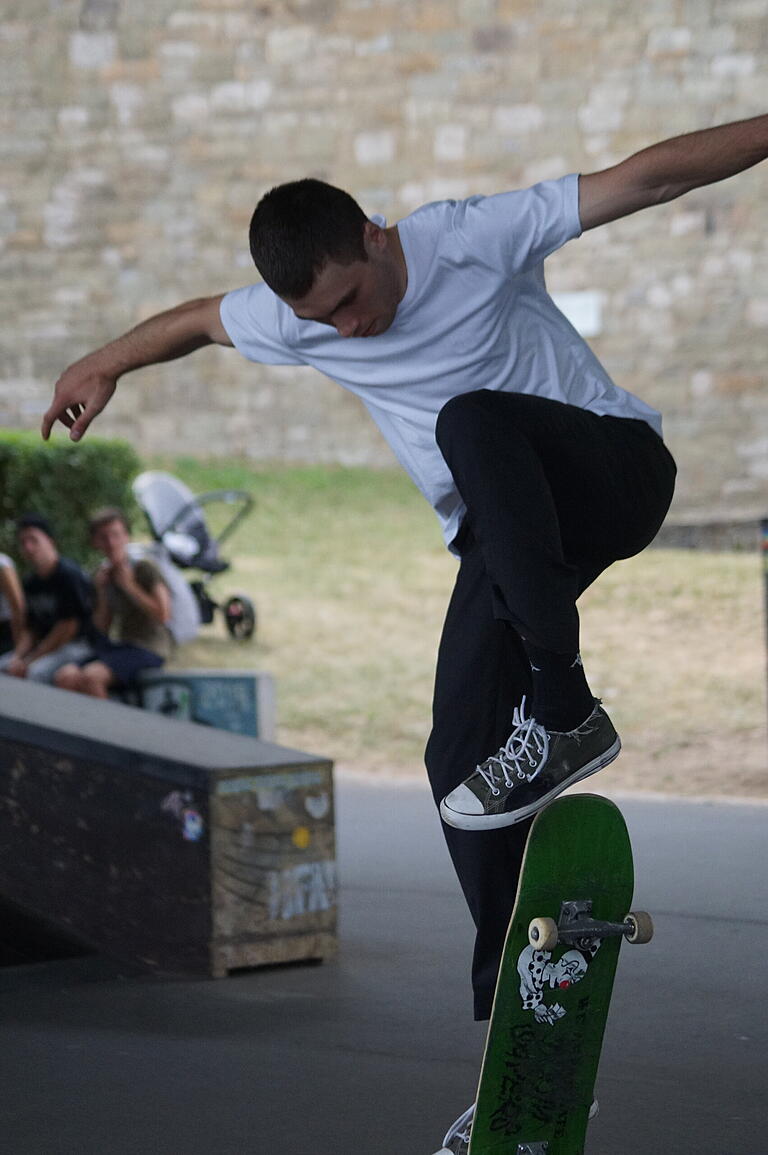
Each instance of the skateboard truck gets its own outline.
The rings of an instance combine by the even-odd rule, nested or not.
[[[535,1142],[533,1143],[526,1143],[518,1144],[516,1155],[547,1155],[549,1148],[548,1142]]]
[[[624,936],[630,944],[640,944],[649,942],[653,935],[653,923],[650,915],[642,911],[630,912],[622,923],[603,921],[592,917],[592,900],[574,900],[562,902],[559,921],[549,918],[534,918],[529,925],[529,944],[536,949],[546,951],[554,949],[558,942],[577,943],[581,940],[601,939],[614,936]]]

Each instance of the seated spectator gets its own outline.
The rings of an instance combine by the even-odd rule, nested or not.
[[[93,546],[105,555],[105,560],[94,574],[96,597],[93,616],[92,652],[88,658],[60,667],[55,678],[55,686],[106,699],[110,690],[128,687],[140,670],[159,667],[171,653],[174,644],[168,624],[171,618],[171,599],[169,590],[158,567],[148,557],[133,561],[129,554],[130,533],[125,515],[117,508],[101,510],[90,520],[89,529]]]
[[[15,524],[20,553],[32,567],[32,573],[24,577],[22,584],[26,605],[26,619],[12,650],[0,657],[0,672],[40,682],[50,682],[58,668],[66,663],[82,661],[90,652],[87,634],[90,625],[91,587],[88,577],[75,562],[59,555],[53,530],[47,519],[40,514],[30,513],[19,518]]]
[[[0,655],[12,650],[20,639],[25,620],[25,603],[23,591],[13,560],[6,554],[0,552]]]

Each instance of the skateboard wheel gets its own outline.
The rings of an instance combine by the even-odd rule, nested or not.
[[[529,943],[533,948],[543,951],[551,951],[557,944],[559,936],[558,924],[551,918],[544,917],[533,919],[529,925]]]
[[[627,941],[631,944],[636,945],[648,943],[653,938],[654,930],[653,920],[648,912],[640,911],[628,913],[625,922],[628,928],[626,934]]]

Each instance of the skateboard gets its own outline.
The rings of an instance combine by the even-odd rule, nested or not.
[[[628,912],[634,888],[631,846],[625,822],[618,808],[609,800],[591,793],[558,798],[536,816],[528,836],[515,905],[507,934],[489,1026],[468,1155],[583,1155],[588,1119],[621,941],[648,942],[653,934],[652,920],[645,912]]]

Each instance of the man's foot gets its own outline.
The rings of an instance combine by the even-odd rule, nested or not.
[[[505,746],[484,762],[459,786],[441,801],[440,810],[443,820],[451,826],[468,830],[492,829],[514,824],[533,815],[569,786],[607,766],[619,753],[622,743],[600,702],[596,700],[594,709],[585,722],[570,732],[547,731],[532,718],[524,717],[524,703],[513,712],[514,728]]]
[[[473,1103],[451,1126],[443,1140],[443,1147],[434,1155],[467,1155],[469,1144],[472,1123],[476,1105]],[[590,1108],[588,1117],[591,1121],[599,1112],[598,1102],[595,1098]]]
[[[472,1123],[475,1111],[474,1102],[450,1127],[443,1140],[443,1147],[434,1155],[467,1155]]]

